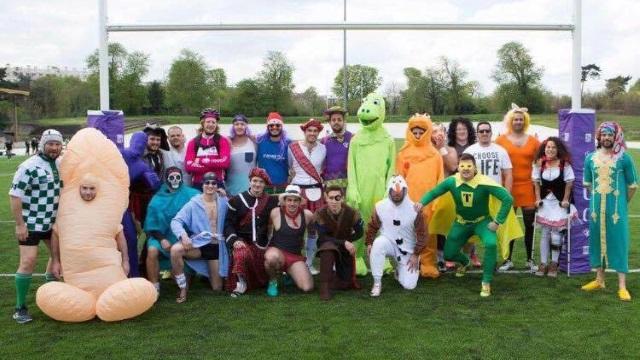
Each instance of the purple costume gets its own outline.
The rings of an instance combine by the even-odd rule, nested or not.
[[[123,157],[128,167],[130,184],[138,181],[142,181],[155,191],[161,185],[161,181],[157,175],[149,165],[144,161],[142,157],[146,148],[147,140],[147,135],[141,131],[133,134],[131,138],[129,147],[121,151]],[[130,269],[129,277],[137,277],[140,275],[138,265],[137,242],[137,234],[131,210],[127,209],[123,216],[122,222],[124,234],[127,241],[128,251],[129,255]]]
[[[325,145],[326,149],[326,158],[325,165],[322,176],[325,182],[325,185],[337,185],[344,188],[347,188],[347,168],[349,145],[353,134],[346,130],[344,134],[344,139],[342,142],[338,141],[335,135],[331,134],[321,139],[321,143]]]

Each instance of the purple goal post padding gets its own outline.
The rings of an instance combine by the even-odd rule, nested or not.
[[[87,110],[87,126],[98,129],[100,131],[109,139],[115,143],[118,149],[122,150],[124,147],[124,113],[120,110],[106,110],[102,111],[96,110]]]
[[[596,121],[595,111],[591,109],[582,109],[575,111],[567,109],[558,110],[559,135],[571,153],[571,164],[575,174],[575,179],[572,192],[574,202],[580,216],[581,224],[572,225],[570,231],[571,242],[570,257],[570,274],[586,273],[591,271],[589,263],[589,193],[584,189],[583,184],[584,161],[587,154],[595,150],[594,138]],[[559,261],[561,271],[567,272],[567,264],[568,244],[565,239]]]

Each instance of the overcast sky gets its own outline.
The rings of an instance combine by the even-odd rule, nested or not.
[[[570,94],[571,38],[568,32],[528,32],[350,31],[348,35],[348,63],[369,65],[378,68],[383,79],[382,92],[392,82],[404,86],[403,68],[411,66],[422,70],[437,63],[439,57],[443,55],[457,61],[468,71],[470,79],[479,81],[482,93],[490,93],[496,85],[490,76],[496,65],[496,51],[507,41],[520,41],[529,50],[536,64],[545,68],[543,84],[554,93]],[[183,48],[189,48],[204,56],[209,67],[224,67],[230,84],[254,75],[260,70],[263,59],[269,50],[283,51],[295,68],[294,81],[298,92],[314,85],[322,95],[329,93],[335,76],[342,63],[342,31],[247,32],[110,33],[110,41],[121,42],[129,51],[138,50],[150,55],[150,73],[147,80],[166,78],[171,63]],[[71,67],[84,68],[86,56],[98,47],[98,0],[16,0],[0,0],[0,64]],[[108,0],[109,24],[173,24],[271,22],[333,22],[342,20],[343,0],[240,0],[230,1]],[[572,0],[386,0],[347,0],[347,17],[349,21],[448,22],[554,23],[570,23]],[[583,0],[583,64],[596,63],[603,69],[603,79],[621,75],[632,75],[632,84],[640,75],[640,0]],[[588,89],[599,90],[605,84],[603,80],[590,83]]]

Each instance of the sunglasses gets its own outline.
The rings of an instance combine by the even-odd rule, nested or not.
[[[205,181],[204,180],[203,185],[215,186],[218,186],[218,182],[213,180],[207,180],[209,181]]]
[[[483,133],[490,133],[493,131],[486,129],[482,129],[484,130],[478,130],[477,132],[482,134]]]
[[[172,181],[170,182],[177,181],[181,181],[182,177],[182,176],[178,174],[176,175],[169,175],[168,177],[168,181]]]

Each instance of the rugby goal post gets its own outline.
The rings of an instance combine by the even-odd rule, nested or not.
[[[331,30],[343,30],[343,65],[346,73],[346,34],[347,30],[418,30],[423,31],[436,30],[469,31],[569,31],[572,35],[571,94],[572,109],[577,110],[581,108],[581,93],[580,89],[581,75],[581,34],[582,0],[573,0],[572,24],[525,24],[467,23],[437,23],[421,22],[417,23],[387,22],[369,22],[363,23],[347,21],[346,4],[347,0],[343,0],[343,22],[307,23],[264,23],[208,24],[153,24],[147,25],[125,24],[108,24],[107,15],[107,0],[99,0],[99,62],[100,96],[100,110],[109,110],[108,45],[108,33],[113,32],[165,32],[188,31],[286,31]],[[344,94],[345,105],[347,103],[346,88],[346,75],[345,79]]]

